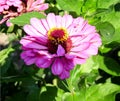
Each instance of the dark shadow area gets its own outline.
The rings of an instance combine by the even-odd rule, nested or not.
[[[108,78],[112,77],[113,76],[100,69],[98,70],[101,77],[101,78],[96,81],[95,80],[96,84],[102,83],[105,83]]]
[[[118,55],[118,51],[120,51],[120,43],[116,42],[113,42],[109,44],[104,47],[112,48],[112,50],[105,54],[104,55],[113,59],[117,61],[119,65],[120,63],[120,59]]]
[[[118,3],[114,6],[115,10],[115,11],[119,11],[120,13],[120,3]]]
[[[116,93],[115,101],[120,101],[120,93],[118,93],[117,95]]]

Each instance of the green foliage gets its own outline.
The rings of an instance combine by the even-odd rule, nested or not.
[[[85,94],[86,96],[85,97],[86,101],[114,101],[115,100],[115,96],[116,92],[120,91],[120,86],[114,84],[108,83],[104,84],[94,85],[87,89]]]
[[[83,4],[83,0],[56,0],[58,5],[59,5],[62,10],[69,11],[74,11],[75,12],[79,15],[81,12],[81,8]]]
[[[117,4],[116,3],[120,2],[119,0],[113,0],[115,1],[111,0],[98,0],[98,4],[97,7],[100,8],[106,8],[106,9],[113,5]]]
[[[120,76],[120,71],[119,67],[120,69],[120,64],[115,61],[114,59],[108,57],[98,56],[100,55],[96,56],[95,61],[98,65],[99,64],[100,69],[101,69],[110,74],[114,76]]]
[[[14,49],[10,47],[1,51],[0,52],[0,58],[1,56],[0,61],[0,69],[1,73],[0,71],[1,74],[0,75],[4,75],[4,73],[6,73],[8,69],[9,68],[12,61],[12,56],[10,56],[11,52],[15,51],[14,50]]]
[[[1,88],[2,101],[120,101],[120,96],[119,98],[120,90],[120,8],[120,0],[45,0],[49,5],[49,9],[44,12],[47,14],[51,12],[57,14],[62,15],[67,13],[72,15],[74,17],[82,17],[88,21],[92,25],[96,26],[97,31],[100,35],[102,39],[102,44],[99,50],[98,55],[89,57],[84,64],[80,65],[76,65],[73,70],[70,71],[70,77],[65,80],[61,80],[52,75],[50,69],[44,69],[36,68],[35,65],[27,66],[24,63],[20,58],[21,48],[19,43],[20,39],[24,36],[24,32],[22,28],[25,24],[29,24],[31,18],[35,17],[40,19],[45,17],[44,13],[34,12],[25,13],[17,17],[10,20],[14,25],[7,28],[5,24],[0,25],[0,34],[5,33],[9,38],[9,43],[5,46],[0,43],[0,62]],[[2,17],[0,14],[0,20]],[[1,38],[0,41],[1,43]]]
[[[30,22],[30,18],[31,18],[35,17],[40,19],[41,18],[45,18],[45,15],[42,14],[38,12],[30,12],[28,13],[22,14],[22,15],[10,20],[10,22],[13,22],[11,23],[16,24],[22,26],[26,24],[29,24]]]
[[[112,24],[111,24],[107,22],[102,22],[97,24],[97,28],[100,32],[102,37],[102,40],[103,44],[107,44],[113,41],[112,40],[112,39],[115,32],[115,29]]]

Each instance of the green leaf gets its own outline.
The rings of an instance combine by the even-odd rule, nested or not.
[[[119,0],[98,0],[98,4],[97,7],[100,8],[108,8],[112,5],[114,5],[119,2],[120,2]]]
[[[55,97],[55,101],[62,101],[62,99],[64,92],[62,89],[57,88],[57,96]]]
[[[109,74],[116,76],[120,76],[120,65],[113,59],[108,57],[104,57],[99,55],[95,58],[95,62],[99,64],[100,69],[101,69],[108,73]]]
[[[96,10],[97,7],[96,2],[97,4],[97,0],[86,0],[82,8],[82,13],[85,13],[85,15],[89,16],[93,14]]]
[[[116,29],[119,28],[120,28],[120,18],[119,18],[120,16],[120,12],[113,12],[115,11],[111,12],[107,14],[102,16],[102,21],[105,22],[106,21],[111,23]]]
[[[68,92],[63,94],[62,101],[115,101],[115,97],[116,93],[120,92],[120,86],[110,83],[106,83],[104,84],[92,85],[92,86],[85,88],[80,89],[80,91],[74,92]]]
[[[82,99],[82,96],[81,98],[79,93],[71,92],[73,93],[66,92],[68,93],[65,93],[62,97],[62,101],[86,101]]]
[[[80,72],[83,73],[89,73],[93,70],[97,70],[98,68],[98,64],[94,62],[96,61],[92,60],[97,56],[91,56],[90,58],[86,60],[86,63],[81,65]]]
[[[43,87],[41,91],[40,98],[40,100],[38,101],[55,101],[55,97],[57,96],[57,88],[54,86],[49,84],[47,85],[45,86],[47,87]]]
[[[116,42],[120,43],[120,27],[116,29],[115,32],[114,37],[113,35],[112,41],[116,41]]]
[[[113,41],[112,40],[112,39],[115,32],[115,27],[114,29],[113,25],[108,22],[100,22],[102,23],[98,23],[96,26],[98,30],[99,30],[102,37],[102,42],[103,44],[107,44]]]
[[[26,13],[22,14],[22,15],[10,20],[11,23],[16,24],[22,26],[26,24],[29,24],[30,23],[30,19],[34,17],[41,19],[39,18],[45,18],[45,15],[42,14],[38,12],[28,12],[30,13]]]
[[[115,101],[115,94],[120,91],[120,86],[114,84],[108,83],[104,83],[106,84],[102,84],[94,85],[92,86],[87,89],[86,90],[86,99],[85,97],[86,100],[84,101]]]
[[[62,10],[69,11],[74,11],[75,12],[79,15],[81,11],[81,6],[82,8],[83,2],[85,0],[56,0],[58,5],[59,5]]]
[[[115,41],[120,43],[120,33],[119,35],[120,31],[120,17],[119,19],[120,15],[120,12],[114,12],[113,10],[113,12],[106,14],[102,16],[102,21],[106,21],[109,22],[114,26],[115,30],[115,34],[113,36],[112,41]]]
[[[27,97],[27,101],[40,101],[40,88],[34,86],[30,88],[32,89],[30,90],[28,96]]]
[[[80,77],[84,76],[82,77],[86,76],[85,77],[87,76],[82,74],[88,74],[93,70],[97,70],[98,68],[98,64],[97,64],[93,61],[93,57],[89,57],[91,58],[87,59],[86,63],[81,65],[82,66],[78,65],[75,67],[74,68],[70,73],[70,76],[67,80],[68,86],[70,91],[72,91],[74,88],[74,91],[79,90],[78,84],[80,81]]]
[[[80,72],[81,68],[80,70],[80,65],[78,65],[75,67],[74,68],[70,73],[70,76],[67,80],[69,90],[71,91],[75,90],[79,90],[78,86],[79,80],[80,82],[81,72],[80,74],[81,70]]]
[[[0,72],[2,76],[5,72],[6,74],[6,72],[10,66],[11,60],[12,62],[12,57],[10,55],[12,51],[13,53],[14,49],[10,47],[1,51],[0,52],[0,71],[2,72]]]

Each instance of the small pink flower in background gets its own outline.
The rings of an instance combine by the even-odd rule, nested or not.
[[[34,11],[36,11],[40,12],[46,10],[48,8],[48,4],[43,2],[45,1],[43,0],[1,0],[0,3],[0,14],[4,15],[3,16],[3,18],[0,22],[0,24],[1,24],[7,20],[11,18],[17,17],[18,16],[22,14],[23,13]]]
[[[98,48],[101,44],[101,40],[99,35],[96,31],[95,27],[88,24],[82,17],[74,18],[70,15],[65,15],[62,17],[58,15],[53,15],[55,14],[51,13],[49,14],[48,14],[46,19],[42,19],[32,18],[30,21],[30,25],[26,25],[24,26],[24,30],[27,34],[26,36],[22,38],[20,42],[22,45],[22,49],[25,50],[21,53],[21,57],[27,65],[35,64],[37,67],[42,68],[51,68],[52,73],[55,75],[57,75],[62,79],[68,78],[70,70],[72,70],[76,64],[81,64],[85,63],[86,59],[90,57],[92,55],[96,55],[98,52]]]
[[[42,11],[47,9],[48,8],[48,4],[43,3],[46,1],[44,0],[35,0],[37,1],[31,0],[27,0],[27,6],[26,10],[29,11],[40,11],[38,10]]]

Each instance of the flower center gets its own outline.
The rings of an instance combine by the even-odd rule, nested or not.
[[[70,51],[70,50],[72,46],[72,42],[68,36],[68,34],[66,30],[67,29],[61,28],[53,28],[49,30],[48,33],[48,48],[49,52],[53,54],[56,53],[57,49],[59,44],[64,48],[66,52]]]
[[[8,11],[13,12],[17,12],[17,8],[18,7],[10,6],[8,10]]]

